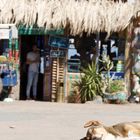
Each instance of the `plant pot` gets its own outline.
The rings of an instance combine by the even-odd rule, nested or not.
[[[104,96],[104,101],[108,103],[122,103],[126,102],[127,98],[127,94],[125,92],[121,91],[120,92],[112,93],[105,93]]]

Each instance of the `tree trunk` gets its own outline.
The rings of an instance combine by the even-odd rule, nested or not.
[[[131,53],[132,49],[131,46],[132,42],[132,38],[133,34],[132,36],[133,30],[133,24],[131,23],[128,27],[126,31],[126,37],[125,52],[125,80],[126,90],[129,96],[131,95],[131,75],[132,65],[133,61]]]

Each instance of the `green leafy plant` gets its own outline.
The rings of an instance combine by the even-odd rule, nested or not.
[[[96,66],[94,62],[91,63],[93,64],[88,64],[87,68],[82,68],[82,73],[84,74],[81,74],[80,79],[79,81],[75,81],[73,85],[74,89],[75,88],[77,87],[80,95],[80,97],[82,101],[83,102],[93,100],[97,95],[101,95],[102,97],[102,90],[103,84],[101,75],[98,71],[97,73],[97,69]]]
[[[72,91],[68,97],[68,103],[81,103],[81,100],[79,95],[77,91],[75,89],[73,92]]]
[[[102,68],[106,71],[105,75],[106,74],[104,81],[104,84],[107,88],[109,91],[110,85],[110,84],[112,80],[110,77],[110,71],[113,67],[114,65],[112,61],[111,61],[109,56],[103,54],[102,56],[102,60],[99,60],[102,62],[103,66]]]
[[[120,91],[124,91],[124,81],[122,80],[113,80],[113,75],[111,78],[110,75],[110,71],[113,67],[114,65],[112,61],[111,61],[109,56],[103,55],[102,58],[101,62],[103,63],[103,67],[105,71],[104,84],[106,87],[105,92],[112,93],[114,93]]]
[[[113,80],[112,82],[111,80],[110,87],[111,88],[107,89],[107,92],[112,93],[119,92],[120,91],[124,91],[124,86],[125,88],[124,83],[124,81],[122,80]]]

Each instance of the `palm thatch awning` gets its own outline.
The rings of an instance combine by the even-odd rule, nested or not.
[[[57,29],[60,28],[64,28],[68,26],[69,26],[70,30],[70,33],[74,35],[81,34],[86,31],[88,34],[99,31],[105,31],[109,33],[113,32],[117,32],[123,30],[128,26],[131,21],[131,20],[135,15],[140,16],[140,15],[137,14],[140,9],[140,2],[138,2],[134,4],[126,2],[127,3],[119,2],[114,2],[107,0],[52,0],[0,0],[0,23],[14,23],[18,25],[22,23],[28,26],[36,24],[39,27],[44,27],[48,29],[52,28],[52,27]]]

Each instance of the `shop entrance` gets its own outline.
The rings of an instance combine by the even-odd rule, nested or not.
[[[40,53],[44,46],[44,36],[42,35],[21,35],[20,40],[21,38],[20,47],[20,100],[25,100],[26,98],[26,91],[27,81],[28,69],[28,65],[26,63],[26,57],[28,52],[32,50],[32,46],[33,44],[37,44],[37,45],[40,50]],[[44,83],[43,85],[44,74],[40,73],[39,74],[39,75],[37,87],[37,100],[43,100],[43,89]],[[31,94],[30,92],[31,97],[33,96],[32,93],[32,87],[31,90]]]

